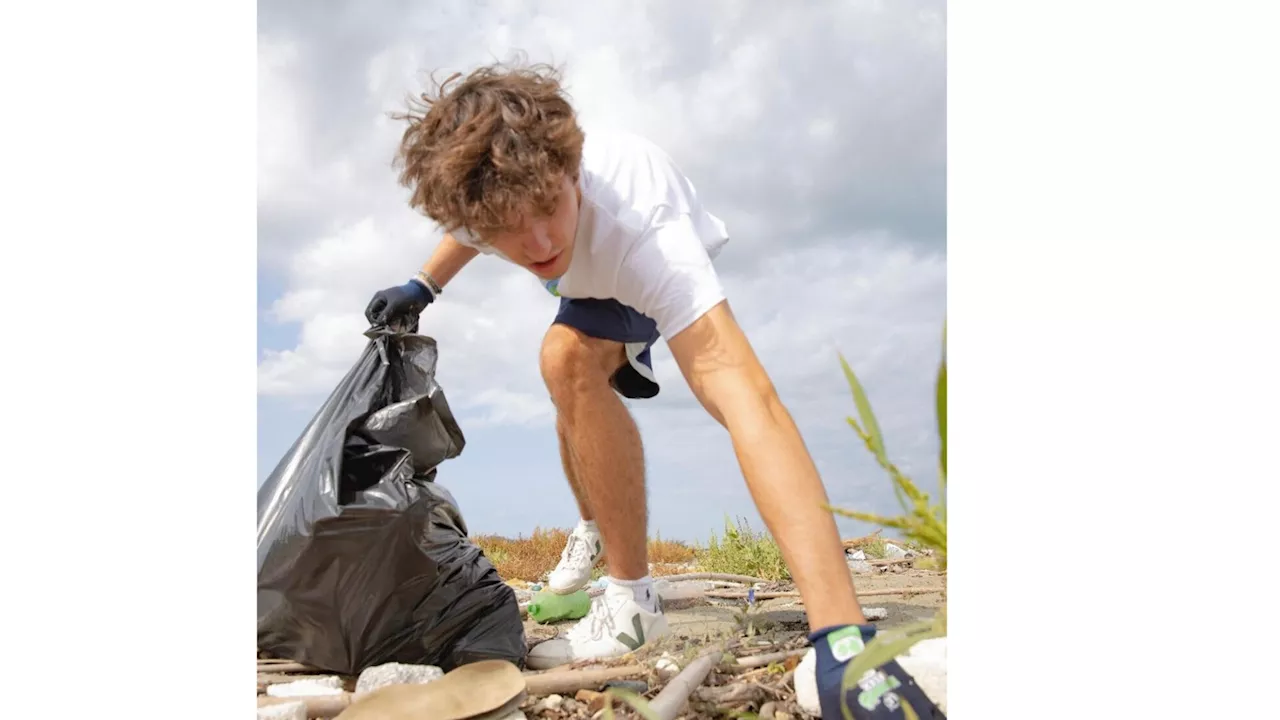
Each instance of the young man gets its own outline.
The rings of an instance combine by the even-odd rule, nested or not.
[[[529,653],[529,666],[542,668],[583,659],[617,657],[669,632],[648,568],[644,463],[638,430],[620,398],[651,398],[659,392],[648,351],[663,336],[687,383],[711,417],[727,429],[751,495],[782,553],[804,601],[816,652],[818,686],[824,717],[840,717],[840,672],[874,631],[861,612],[822,482],[795,425],[731,311],[711,261],[729,240],[725,225],[704,208],[691,182],[662,150],[640,138],[625,134],[584,136],[554,72],[544,66],[514,69],[496,65],[452,77],[403,116],[408,124],[400,146],[401,183],[412,190],[410,205],[438,223],[446,234],[412,281],[376,293],[365,313],[373,325],[413,320],[477,254],[493,254],[531,271],[561,303],[541,345],[540,369],[555,408],[562,463],[582,517],[549,581],[555,592],[571,592],[583,586],[607,547],[608,585],[586,616],[563,637],[540,644]],[[842,698],[858,717],[902,717],[897,698],[905,696],[923,719],[932,706],[897,663],[888,664]]]

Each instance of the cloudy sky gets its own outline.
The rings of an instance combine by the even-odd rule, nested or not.
[[[931,400],[946,307],[946,15],[941,0],[854,1],[797,4],[780,13],[775,2],[649,0],[644,3],[274,0],[259,3],[259,363],[259,484],[267,475],[365,345],[363,309],[374,290],[405,281],[428,256],[439,237],[433,224],[409,210],[391,164],[400,130],[389,117],[434,69],[447,73],[524,52],[530,59],[564,65],[568,88],[585,128],[624,128],[651,138],[672,154],[734,237],[718,261],[731,302],[806,438],[835,504],[885,512],[897,507],[889,483],[844,420],[855,411],[836,354],[844,352],[866,385],[895,460],[924,486],[936,489],[936,436]],[[552,411],[537,370],[537,347],[557,304],[528,273],[483,256],[464,271],[424,315],[421,329],[441,343],[439,379],[468,439],[463,455],[441,467],[439,480],[454,492],[473,531],[514,535],[541,526],[569,526],[577,516],[558,461]],[[652,530],[666,537],[704,540],[731,515],[761,527],[725,432],[696,404],[663,343],[654,354],[663,394],[631,405],[646,445]],[[842,519],[842,531],[852,534],[864,528]]]

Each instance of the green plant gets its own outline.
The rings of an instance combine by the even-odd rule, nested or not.
[[[767,531],[754,532],[743,518],[735,528],[726,517],[724,537],[719,540],[713,533],[707,547],[699,551],[698,565],[705,572],[717,572],[756,576],[768,580],[784,580],[789,578],[789,572],[779,547]]]
[[[945,570],[947,558],[945,501],[947,462],[946,390],[946,330],[943,326],[943,352],[936,381],[935,398],[940,448],[939,467],[940,503],[936,504],[888,459],[882,434],[865,392],[853,371],[842,355],[840,359],[861,422],[850,417],[846,418],[868,449],[889,475],[903,514],[892,517],[831,507],[831,511],[844,516],[899,530],[908,542],[932,550],[939,569]],[[922,640],[946,635],[946,602],[932,619],[920,621],[894,630],[880,631],[849,664],[841,681],[846,692],[870,670],[891,660]],[[917,713],[904,704],[905,715],[915,717]],[[844,708],[845,717],[851,718],[848,709]]]

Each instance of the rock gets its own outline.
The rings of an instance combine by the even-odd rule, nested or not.
[[[775,720],[776,703],[772,701],[769,701],[761,704],[758,716],[759,720]]]
[[[655,664],[655,669],[662,679],[668,679],[674,676],[680,671],[680,667],[673,657],[668,652],[664,652]]]
[[[265,706],[257,708],[257,720],[308,720],[308,715],[305,703],[298,701]]]
[[[886,608],[876,607],[870,607],[866,608],[863,608],[864,617],[869,621],[877,621],[886,619],[888,615],[888,612]]]
[[[444,674],[441,668],[435,666],[398,663],[387,663],[370,667],[361,672],[356,684],[356,692],[366,692],[389,685],[400,684],[424,684],[441,678]]]
[[[268,685],[266,695],[274,697],[302,697],[332,695],[342,694],[343,690],[342,679],[336,676],[321,676],[288,682]]]
[[[561,695],[555,694],[547,696],[536,703],[532,709],[535,714],[540,714],[547,711],[560,711],[566,701]]]
[[[578,691],[575,697],[578,701],[586,704],[588,713],[594,714],[602,709],[608,700],[608,696],[603,693],[595,691],[583,689]]]
[[[822,716],[816,681],[816,654],[813,648],[809,648],[796,668],[793,680],[794,684],[796,701],[802,711],[813,718]]]

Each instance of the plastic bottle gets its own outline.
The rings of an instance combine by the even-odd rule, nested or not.
[[[528,607],[529,617],[540,623],[552,622],[560,620],[583,618],[587,613],[591,604],[591,600],[585,590],[579,590],[571,594],[565,595],[556,594],[547,590],[542,590],[535,594]]]

